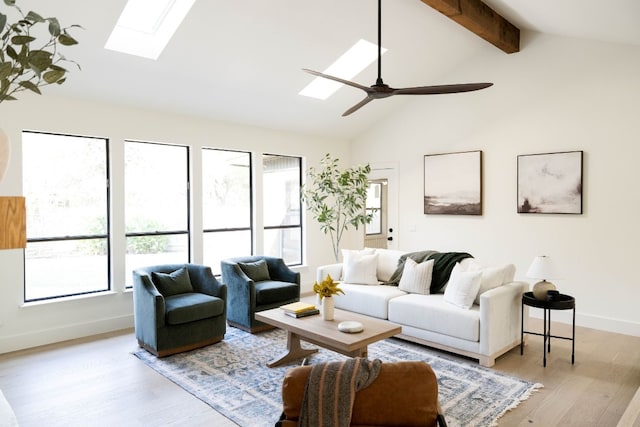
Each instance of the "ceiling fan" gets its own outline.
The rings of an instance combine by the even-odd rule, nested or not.
[[[475,91],[489,87],[494,83],[474,83],[460,84],[438,85],[403,88],[393,88],[383,82],[381,75],[381,57],[382,53],[381,42],[381,0],[378,0],[378,61],[377,66],[378,74],[377,79],[375,84],[369,87],[333,76],[308,69],[302,69],[306,72],[319,77],[331,80],[366,91],[366,97],[361,101],[344,112],[342,116],[347,116],[353,113],[368,103],[375,99],[380,99],[395,95],[421,95],[444,94]]]

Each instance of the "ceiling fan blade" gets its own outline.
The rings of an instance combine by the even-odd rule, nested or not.
[[[323,78],[331,80],[347,85],[369,92],[370,88],[351,81],[346,80],[333,76],[325,74],[312,70],[303,68],[302,70],[310,74]]]
[[[347,116],[353,113],[365,105],[373,100],[374,98],[367,96],[367,97],[357,104],[353,106],[347,110],[342,114],[343,117]]]
[[[357,83],[308,69],[302,69],[307,73],[363,90],[367,93],[367,97],[343,113],[342,116],[347,116],[353,113],[374,99],[380,99],[395,95],[417,95],[446,94],[476,91],[492,86],[494,83],[480,83],[437,85],[403,88],[396,89],[391,87],[383,82],[381,70],[382,42],[382,17],[381,6],[382,0],[378,0],[378,55],[377,66],[378,76],[375,84],[369,87],[364,86]]]
[[[467,92],[479,90],[492,86],[494,83],[470,83],[468,84],[461,84],[439,85],[416,87],[395,89],[392,95],[409,95],[432,94],[445,94]]]

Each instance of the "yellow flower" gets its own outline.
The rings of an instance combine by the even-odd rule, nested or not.
[[[338,287],[338,283],[333,280],[329,274],[319,285],[316,281],[313,286],[313,291],[321,296],[321,298],[325,297],[329,297],[333,295],[339,294],[339,293],[344,295],[344,292]]]

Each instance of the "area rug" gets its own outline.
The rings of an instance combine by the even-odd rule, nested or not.
[[[204,348],[159,359],[144,350],[139,350],[134,353],[139,359],[240,426],[274,426],[282,411],[281,384],[286,370],[298,365],[300,361],[275,368],[266,368],[266,363],[284,352],[286,345],[286,332],[276,329],[253,335],[229,326],[224,341]],[[458,361],[419,345],[392,338],[370,345],[367,357],[388,362],[403,360],[423,360],[430,364],[438,377],[440,402],[449,427],[494,426],[501,415],[514,408],[542,385],[532,383],[485,368],[472,361]],[[321,349],[309,358],[310,363],[339,360],[347,358],[328,350]]]

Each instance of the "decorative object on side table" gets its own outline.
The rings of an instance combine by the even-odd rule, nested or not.
[[[324,320],[333,320],[334,314],[335,303],[332,297],[334,295],[345,293],[338,287],[338,283],[333,280],[330,275],[327,275],[325,279],[319,283],[315,282],[313,286],[314,291],[322,300],[322,304],[320,310],[322,316]]]
[[[528,278],[541,279],[541,280],[533,285],[533,294],[535,298],[542,301],[547,300],[547,295],[548,291],[556,290],[556,286],[545,279],[555,279],[559,278],[558,270],[555,265],[548,256],[543,255],[535,257],[526,274]]]

